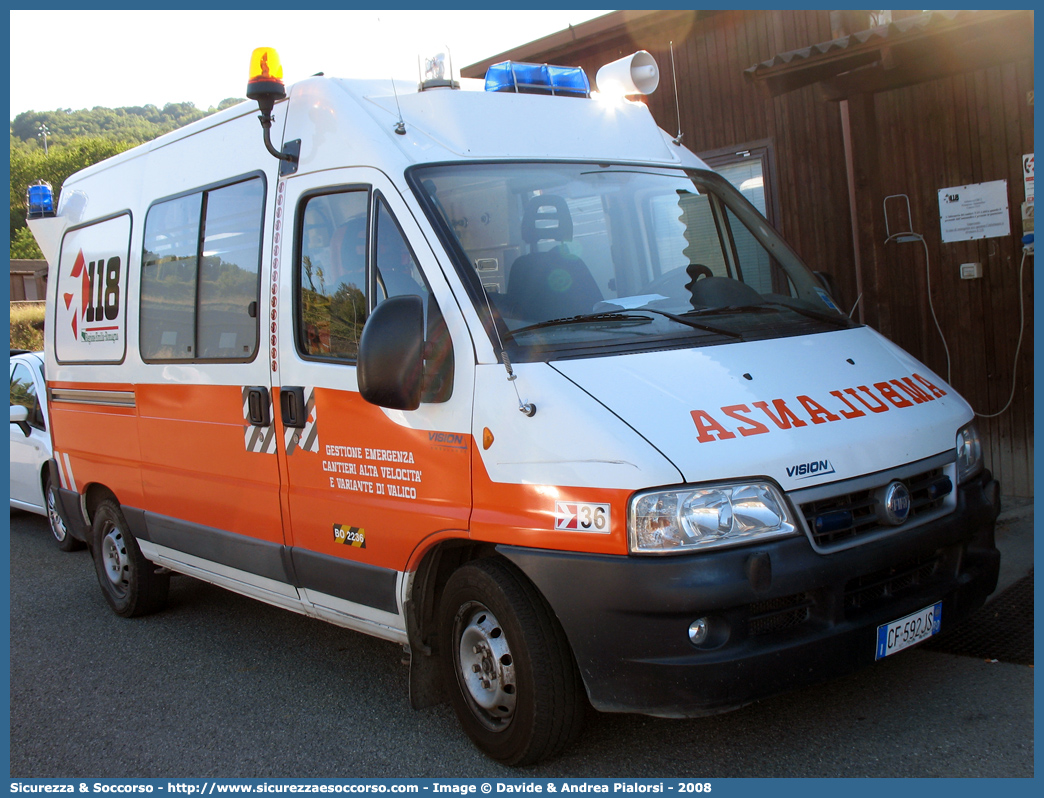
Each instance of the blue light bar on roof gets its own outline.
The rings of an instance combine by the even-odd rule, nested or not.
[[[582,68],[506,61],[489,66],[485,78],[485,90],[493,92],[506,92],[585,97],[590,97],[590,84],[587,76]]]
[[[44,181],[39,181],[27,188],[26,202],[28,211],[28,218],[32,219],[50,217],[55,216],[53,191],[51,185]]]

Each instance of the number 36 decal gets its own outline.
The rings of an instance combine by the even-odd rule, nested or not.
[[[575,502],[556,502],[556,508],[555,529],[609,534],[610,530],[610,504],[579,503]]]

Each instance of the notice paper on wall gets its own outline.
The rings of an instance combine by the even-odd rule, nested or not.
[[[1023,171],[1025,195],[1026,198],[1022,205],[1022,217],[1023,235],[1033,233],[1034,229],[1034,153],[1023,154]]]
[[[1005,236],[1010,235],[1007,186],[1006,179],[950,188],[939,189],[939,203],[941,236],[944,243]]]

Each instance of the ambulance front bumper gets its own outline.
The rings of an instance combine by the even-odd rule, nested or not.
[[[876,661],[879,627],[936,604],[942,603],[941,630],[946,631],[979,607],[996,587],[1000,557],[993,540],[1000,488],[988,473],[959,489],[955,512],[896,536],[826,555],[815,552],[805,536],[700,554],[656,558],[577,554],[506,546],[497,549],[527,574],[551,605],[566,631],[593,706],[602,711],[633,712],[666,717],[693,717],[724,712],[779,692],[837,676]],[[709,633],[702,646],[690,642],[689,625],[701,618],[708,619]]]

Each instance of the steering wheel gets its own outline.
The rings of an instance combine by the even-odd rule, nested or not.
[[[688,286],[685,282],[687,275],[691,282],[694,272],[698,278],[709,277],[713,275],[709,268],[700,264],[691,264],[687,267],[678,267],[662,274],[642,288],[643,293],[658,293],[667,296],[681,298]]]
[[[712,272],[706,265],[695,263],[690,263],[685,270],[686,274],[690,277],[690,281],[684,286],[691,294],[696,283],[701,278],[708,278],[713,276]]]

